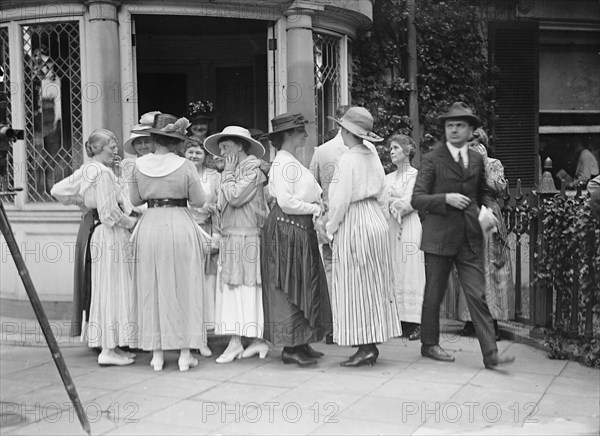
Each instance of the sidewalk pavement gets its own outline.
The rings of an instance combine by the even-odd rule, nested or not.
[[[459,324],[446,323],[441,345],[456,357],[455,363],[438,362],[420,357],[420,343],[398,338],[380,345],[380,356],[374,367],[344,368],[338,365],[355,349],[320,343],[312,346],[326,354],[313,369],[282,364],[280,347],[270,350],[266,359],[253,358],[238,360],[228,364],[216,364],[215,360],[227,343],[211,337],[212,358],[199,357],[200,365],[184,373],[177,369],[177,352],[167,352],[164,371],[155,373],[149,365],[151,353],[139,352],[135,364],[127,367],[98,367],[96,353],[75,339],[59,334],[59,343],[87,414],[94,435],[167,434],[303,434],[318,435],[341,434],[479,434],[598,435],[600,431],[600,372],[575,362],[549,360],[545,352],[517,340],[498,342],[500,351],[516,355],[516,363],[501,370],[484,369],[477,339],[456,336]],[[3,319],[0,349],[0,434],[5,435],[84,435],[47,348],[35,329],[27,327],[25,338],[17,322]]]

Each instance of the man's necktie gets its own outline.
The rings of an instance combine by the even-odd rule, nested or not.
[[[459,150],[458,157],[458,163],[460,167],[463,174],[464,175],[466,171],[466,170],[462,156],[462,154]]]

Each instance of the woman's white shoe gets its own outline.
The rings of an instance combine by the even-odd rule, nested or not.
[[[241,343],[233,347],[228,346],[226,350],[216,359],[216,363],[229,363],[237,358],[239,359],[244,351],[243,347]]]
[[[260,359],[264,359],[266,357],[269,348],[267,343],[261,340],[257,340],[245,349],[241,354],[241,358],[249,358],[254,356],[258,354]]]
[[[199,348],[199,352],[202,357],[210,357],[212,356],[212,352],[208,346],[206,345],[201,345]]]
[[[153,357],[150,363],[150,365],[154,370],[155,371],[160,371],[163,369],[164,363],[164,356],[162,351],[159,352],[155,351],[153,355]]]
[[[196,367],[198,364],[198,360],[190,355],[186,355],[188,356],[180,356],[178,362],[179,370],[183,372],[183,371],[187,371],[192,367]]]

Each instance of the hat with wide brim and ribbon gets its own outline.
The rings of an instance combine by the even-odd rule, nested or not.
[[[261,143],[253,138],[248,130],[239,126],[227,126],[219,133],[211,135],[204,140],[204,148],[210,153],[218,157],[222,157],[220,148],[219,147],[219,143],[222,139],[226,139],[228,137],[234,137],[242,140],[249,144],[249,149],[247,154],[255,156],[259,158],[263,157],[265,153],[265,149]]]
[[[368,110],[362,107],[350,107],[343,117],[339,120],[331,116],[327,117],[339,125],[358,137],[373,142],[382,142],[384,139],[372,131],[374,122],[372,116]]]
[[[152,127],[137,130],[137,129],[132,130],[132,133],[139,134],[150,134],[170,137],[185,141],[190,139],[186,134],[186,131],[190,124],[186,118],[178,118],[170,114],[156,114],[153,121]]]
[[[284,131],[294,129],[298,127],[302,127],[311,122],[306,120],[302,114],[298,113],[294,113],[286,112],[275,117],[271,120],[272,130],[265,136],[269,137],[274,134]]]
[[[162,112],[158,111],[152,111],[144,114],[140,117],[139,124],[132,127],[132,131],[134,130],[138,131],[142,131],[146,130],[152,126],[154,122],[154,117]],[[132,133],[130,137],[124,144],[123,148],[125,152],[129,154],[136,155],[137,153],[133,145],[133,141],[138,138],[144,137],[148,137],[151,135],[148,133]]]
[[[479,118],[475,115],[473,111],[466,103],[462,102],[454,102],[450,107],[447,112],[439,116],[438,119],[443,122],[447,120],[454,119],[464,119],[468,121],[473,127],[478,127],[481,123]]]

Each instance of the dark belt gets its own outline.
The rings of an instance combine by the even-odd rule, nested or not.
[[[163,198],[165,199],[149,199],[147,202],[149,208],[162,207],[187,207],[187,198],[181,199]]]

